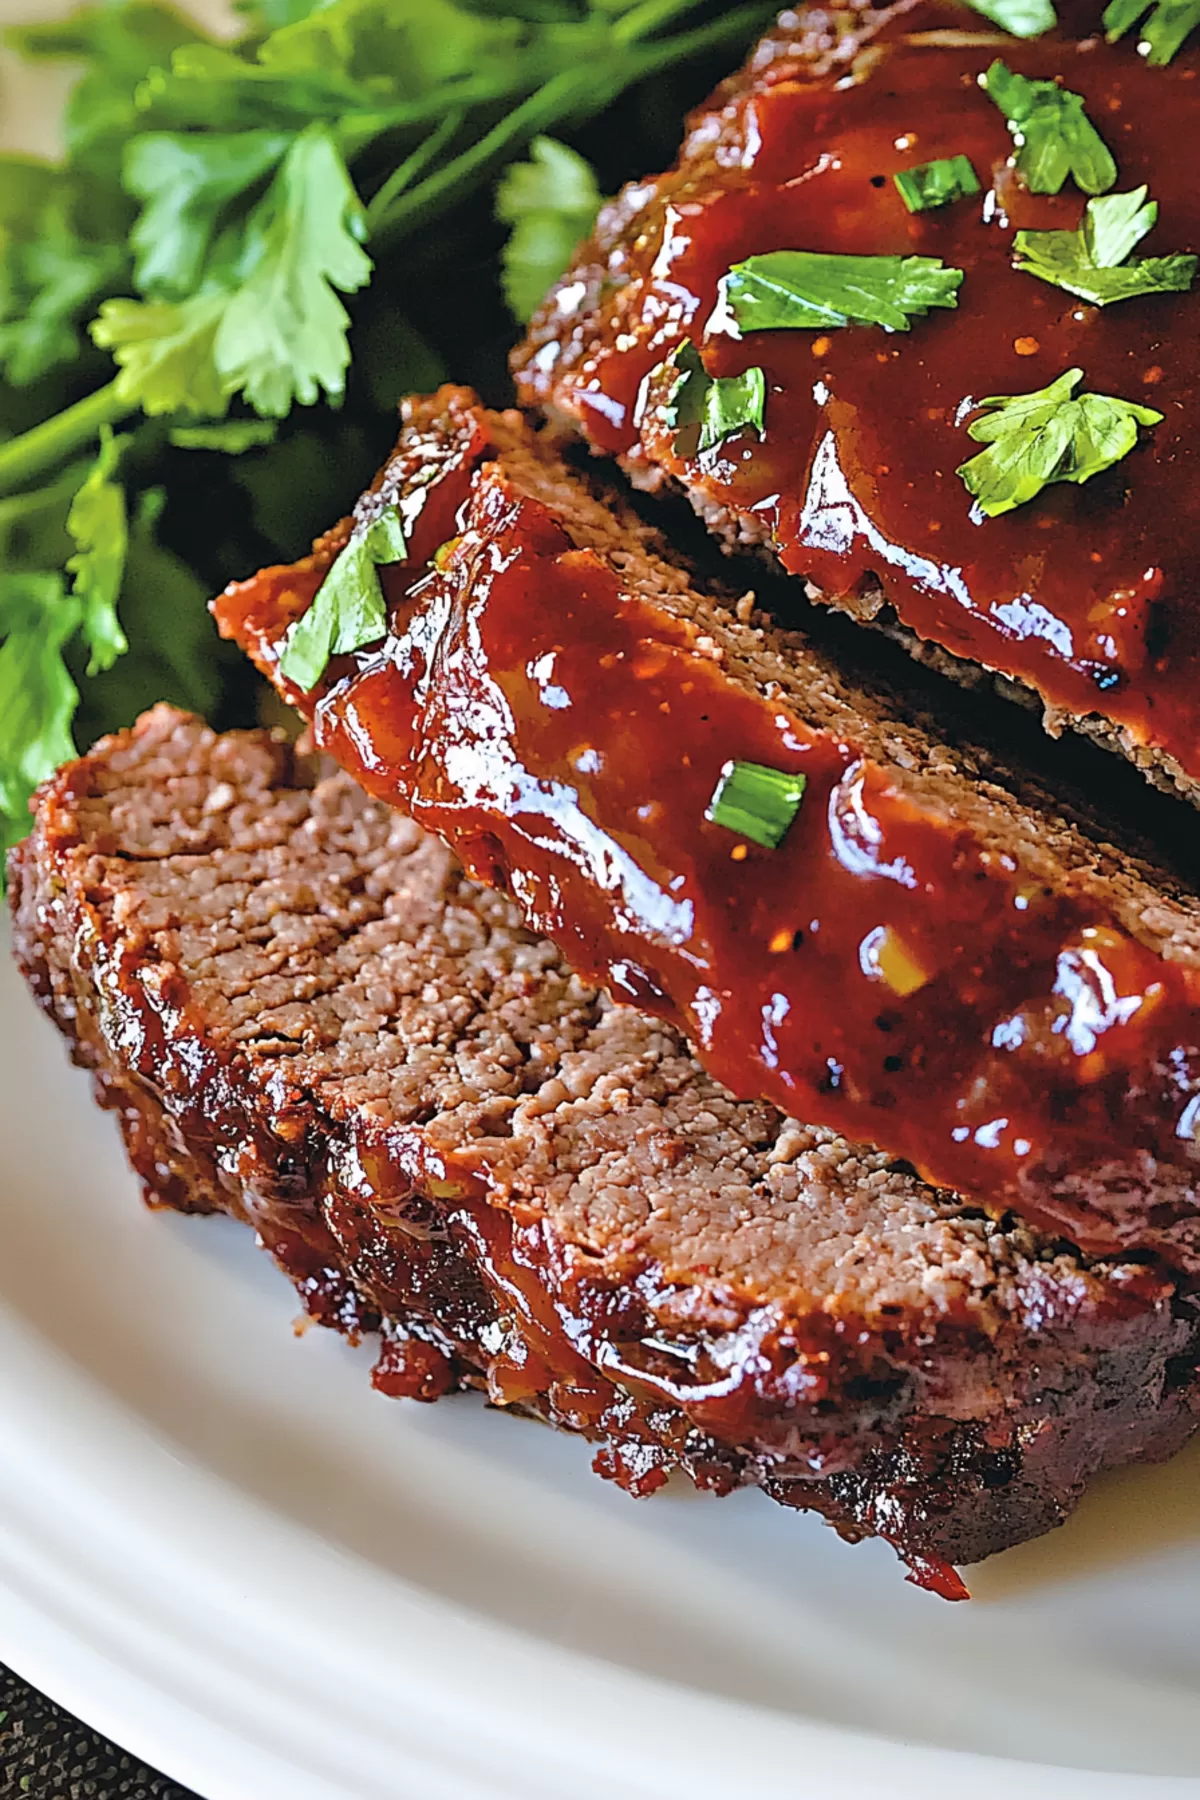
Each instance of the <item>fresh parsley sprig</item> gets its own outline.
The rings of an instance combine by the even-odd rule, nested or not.
[[[204,601],[230,570],[293,556],[369,474],[388,440],[397,395],[445,380],[452,350],[465,377],[482,375],[506,328],[491,298],[489,188],[539,135],[573,131],[631,84],[669,69],[739,56],[770,17],[769,1],[721,10],[708,0],[236,0],[243,36],[218,42],[161,0],[84,0],[68,18],[15,33],[23,53],[73,65],[61,165],[0,155],[0,838],[22,836],[30,787],[71,751],[72,722],[84,738],[127,723],[155,698],[243,719],[253,705],[251,677],[213,634]],[[563,267],[596,196],[572,150],[539,148],[511,188],[510,293],[527,309]],[[373,562],[352,593],[330,588],[307,629],[314,641],[334,614],[327,654],[383,628]],[[648,150],[634,112],[618,122],[629,156],[609,156],[610,186],[643,168]],[[126,434],[94,457],[103,433],[127,419]],[[305,675],[303,636],[291,666]]]
[[[1132,251],[1157,222],[1158,204],[1147,199],[1148,190],[1145,185],[1126,194],[1113,194],[1089,200],[1082,225],[1077,230],[1021,230],[1014,239],[1015,267],[1100,306],[1155,293],[1187,291],[1193,285],[1198,259],[1194,254],[1176,253],[1161,257],[1133,258]]]
[[[851,324],[878,325],[890,331],[909,331],[912,317],[924,317],[931,308],[955,308],[963,271],[945,266],[940,258],[828,254],[795,250],[781,250],[751,257],[734,265],[719,283],[720,301],[708,329],[727,329],[731,320],[738,334],[756,330],[841,328]]]
[[[1116,41],[1141,22],[1142,29],[1137,48],[1151,66],[1164,66],[1171,61],[1186,39],[1200,24],[1200,0],[1111,0],[1102,16],[1108,42]]]
[[[979,415],[968,427],[968,435],[988,448],[957,468],[981,516],[996,517],[1031,501],[1048,485],[1059,482],[1084,483],[1123,459],[1137,444],[1139,426],[1150,428],[1162,422],[1164,414],[1121,398],[1096,394],[1075,395],[1084,371],[1074,367],[1044,389],[1022,395],[989,397],[977,403]]]
[[[61,417],[54,430],[0,444],[0,494],[13,491],[85,445],[101,422],[115,423],[135,409],[219,416],[240,395],[265,416],[284,416],[292,404],[340,398],[349,359],[347,313],[339,297],[365,285],[373,261],[491,176],[540,133],[593,114],[630,84],[728,41],[745,41],[769,16],[769,6],[749,5],[723,12],[691,30],[674,29],[700,0],[601,0],[568,8],[474,8],[448,0],[341,0],[315,7],[300,2],[298,18],[229,46],[178,25],[140,34],[137,54],[103,73],[104,105],[94,94],[83,111],[79,142],[109,159],[143,209],[131,235],[137,296],[102,306],[95,337],[118,361],[119,375],[83,409]],[[79,29],[27,37],[25,47],[43,55],[71,55],[84,43]],[[357,162],[378,167],[381,145],[397,140],[404,152],[373,188],[357,179]],[[115,13],[175,16],[152,0],[125,0]],[[163,156],[184,179],[178,188],[155,173]],[[91,282],[87,296],[112,288],[112,272]],[[96,27],[85,47],[110,40]]]
[[[677,372],[662,409],[663,422],[676,429],[675,454],[682,456],[701,455],[718,447],[727,438],[746,428],[763,436],[767,381],[761,367],[753,366],[736,376],[714,377],[708,373],[696,345],[686,338],[668,358],[668,366]]]
[[[1017,147],[1015,164],[1032,193],[1059,193],[1069,176],[1085,194],[1102,194],[1115,185],[1119,171],[1111,152],[1087,114],[1080,95],[1051,81],[1030,79],[1011,70],[998,58],[980,78],[981,85],[1005,117]]]
[[[224,413],[233,394],[241,394],[261,416],[283,418],[295,403],[310,405],[322,394],[334,402],[342,399],[350,356],[347,338],[349,316],[337,295],[354,293],[369,280],[373,264],[361,245],[366,233],[364,212],[328,125],[313,123],[292,141],[270,186],[221,253],[214,249],[204,263],[204,277],[192,297],[179,301],[107,300],[91,330],[96,344],[111,351],[119,367],[118,398],[150,415],[191,410],[214,416]]]

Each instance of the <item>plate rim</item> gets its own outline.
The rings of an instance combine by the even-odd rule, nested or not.
[[[333,1714],[291,1753],[280,1746],[307,1695],[284,1680],[266,1681],[257,1637],[268,1650],[293,1627],[290,1616],[255,1618],[236,1646],[219,1628],[221,1587],[307,1546],[317,1602],[327,1609],[333,1582],[359,1593],[372,1576],[367,1561],[331,1551],[310,1528],[283,1517],[191,1458],[171,1453],[141,1417],[127,1412],[21,1321],[0,1310],[0,1623],[0,1656],[37,1687],[115,1742],[209,1800],[378,1800],[381,1779],[399,1800],[559,1800],[564,1780],[586,1770],[587,1790],[645,1800],[684,1792],[701,1800],[734,1793],[748,1743],[785,1800],[836,1781],[843,1792],[920,1800],[969,1788],[977,1800],[1008,1800],[1019,1782],[1030,1800],[1136,1800],[1152,1782],[1165,1793],[1200,1795],[1200,1778],[1115,1773],[1012,1760],[899,1740],[792,1717],[640,1674],[475,1613],[392,1576],[386,1584],[390,1626],[420,1645],[420,1662],[394,1668],[395,1681],[417,1679],[417,1692],[399,1703],[403,1729],[363,1739],[347,1694],[324,1690]],[[220,1567],[209,1560],[169,1605],[158,1570],[197,1550],[208,1559],[223,1539],[228,1553]],[[621,1719],[620,1752],[586,1735],[579,1722],[598,1716]],[[149,1476],[159,1484],[160,1505],[149,1523],[130,1509]],[[474,1698],[471,1731],[451,1736],[465,1681]],[[532,1690],[540,1702],[537,1733],[513,1729]],[[26,1386],[31,1360],[42,1368],[41,1399]],[[108,1446],[106,1468],[94,1467],[100,1440]],[[40,1407],[43,1430],[29,1431]],[[210,1617],[188,1611],[208,1602]],[[518,1786],[502,1773],[520,1768]]]

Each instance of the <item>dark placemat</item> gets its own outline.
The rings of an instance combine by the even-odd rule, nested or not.
[[[107,1741],[20,1680],[13,1672],[0,1665],[0,1800],[199,1800],[174,1782],[158,1774]]]

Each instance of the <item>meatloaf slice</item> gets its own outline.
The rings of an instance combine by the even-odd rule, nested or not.
[[[781,1502],[820,1510],[848,1537],[880,1533],[942,1592],[961,1592],[947,1562],[975,1560],[1059,1522],[1098,1467],[1171,1452],[1193,1429],[1197,1400],[1195,1311],[1165,1278],[1136,1263],[1091,1260],[1011,1219],[999,1223],[871,1152],[732,1096],[707,1076],[673,1029],[586,986],[504,897],[469,882],[441,843],[365,796],[344,774],[318,781],[276,736],[215,733],[162,706],[62,771],[39,794],[34,833],[11,859],[16,951],[33,991],[115,1112],[149,1200],[193,1211],[225,1210],[252,1223],[321,1320],[357,1332],[384,1321],[377,1386],[427,1400],[463,1384],[592,1439],[599,1469],[640,1494],[677,1467],[715,1491],[757,1482]]]
[[[1200,249],[1200,188],[1176,147],[1194,115],[1200,44],[1194,36],[1163,68],[1136,55],[1137,31],[1106,45],[1099,0],[1063,0],[1059,28],[1022,42],[952,0],[848,1],[786,11],[746,63],[690,120],[677,164],[662,176],[633,183],[611,204],[543,306],[514,359],[521,402],[548,408],[647,486],[678,483],[715,530],[730,542],[754,543],[825,600],[860,617],[893,622],[912,650],[970,681],[982,666],[999,674],[1001,691],[1035,700],[1055,734],[1068,723],[1122,752],[1155,779],[1200,799],[1200,617],[1194,599],[1200,539],[1200,455],[1193,423],[1200,394],[1200,292],[1149,292],[1100,308],[1028,273],[1014,260],[1017,231],[1075,230],[1088,198],[1069,180],[1058,195],[1027,191],[1004,114],[979,81],[993,63],[1077,93],[1115,155],[1121,192],[1147,184],[1160,218],[1150,254]],[[1061,481],[1003,517],[981,518],[955,469],[978,451],[965,427],[980,398],[1039,390],[1075,367],[1091,391],[1149,405],[1163,415],[1134,451],[1084,487]],[[783,251],[936,258],[965,273],[956,302],[892,334],[873,326],[728,331],[717,286],[734,264]],[[761,438],[750,425],[703,449],[669,417],[667,358],[689,338],[714,378],[762,369],[766,397]],[[967,157],[982,192],[911,213],[893,178],[922,164]]]
[[[907,1158],[926,1178],[1064,1233],[1094,1253],[1147,1248],[1188,1269],[1200,1268],[1200,900],[1012,771],[998,767],[881,688],[852,682],[800,635],[779,630],[742,599],[704,589],[619,494],[595,488],[517,414],[488,413],[463,389],[409,403],[396,453],[359,507],[356,547],[380,517],[404,518],[409,558],[381,569],[389,635],[375,647],[334,659],[309,693],[280,669],[291,623],[328,602],[322,581],[352,529],[347,520],[303,562],[230,587],[215,605],[218,620],[313,723],[319,741],[373,793],[445,836],[477,880],[510,887],[530,925],[553,939],[580,974],[684,1029],[712,1074],[732,1090]],[[791,790],[775,849],[760,835],[763,817],[719,810],[730,770],[769,790]]]

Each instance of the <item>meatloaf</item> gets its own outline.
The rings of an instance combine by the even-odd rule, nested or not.
[[[674,1029],[585,985],[503,896],[469,881],[440,842],[364,795],[343,773],[320,780],[276,735],[215,733],[164,706],[60,772],[39,794],[34,831],[10,862],[16,952],[32,989],[117,1117],[149,1201],[194,1212],[225,1211],[251,1223],[320,1320],[355,1334],[382,1325],[376,1386],[424,1401],[465,1385],[593,1441],[598,1470],[643,1495],[677,1468],[716,1493],[756,1483],[779,1501],[823,1513],[846,1537],[887,1537],[924,1583],[961,1595],[951,1562],[969,1562],[1055,1525],[1097,1468],[1170,1453],[1193,1429],[1197,1404],[1195,1307],[1167,1278],[1136,1262],[1091,1259],[1011,1218],[997,1221],[876,1154],[732,1096],[703,1071]]]
[[[1002,690],[1033,698],[1054,733],[1069,722],[1123,752],[1156,779],[1200,798],[1200,624],[1193,573],[1200,544],[1200,293],[1145,288],[1104,307],[1029,273],[1015,250],[1018,231],[1075,233],[1091,193],[1147,187],[1158,218],[1138,257],[1200,250],[1200,187],[1178,145],[1193,129],[1200,44],[1193,36],[1165,65],[1137,53],[1138,30],[1105,44],[1100,0],[1062,0],[1057,29],[1020,41],[954,0],[849,1],[785,12],[737,75],[691,118],[678,162],[665,175],[633,183],[601,213],[595,231],[539,311],[514,361],[522,403],[546,407],[649,487],[675,483],[726,540],[755,544],[829,603],[896,626],[916,652],[970,678],[977,665],[1000,674]],[[1063,479],[1003,516],[981,518],[955,469],[974,453],[965,424],[981,398],[1038,391],[1075,368],[1088,388],[1162,413],[1132,453],[1083,487]],[[722,277],[749,258],[789,251],[931,258],[965,274],[955,300],[891,333],[873,325],[730,330],[718,302]],[[1009,119],[980,81],[995,63],[1079,96],[1116,162],[1084,192],[1070,179],[1055,193],[1029,191]],[[714,379],[761,368],[765,397],[761,437],[751,421],[706,448],[674,428],[661,371],[687,338]],[[911,211],[894,178],[966,157],[974,176],[957,199]]]
[[[1093,1253],[1151,1250],[1185,1270],[1200,1267],[1200,899],[1155,865],[1112,845],[1103,829],[909,710],[890,690],[847,679],[823,652],[757,613],[752,594],[737,598],[703,587],[617,492],[591,484],[517,414],[487,413],[468,391],[451,389],[408,405],[396,453],[357,510],[302,562],[230,587],[216,604],[217,619],[312,722],[319,742],[373,792],[444,836],[477,880],[511,890],[529,925],[549,936],[585,978],[685,1030],[709,1071],[729,1089],[908,1159],[925,1178],[1064,1234]],[[382,565],[376,644],[331,660],[307,692],[282,671],[300,621],[310,630],[337,581],[328,573],[402,525],[407,556]],[[730,771],[789,790],[790,821],[770,848],[758,818],[719,810]]]

